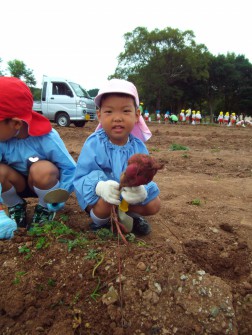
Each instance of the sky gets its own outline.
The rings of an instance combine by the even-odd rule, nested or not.
[[[161,30],[170,27],[181,31],[190,30],[194,32],[196,44],[203,43],[213,55],[225,54],[232,51],[237,55],[243,54],[252,64],[251,21],[251,14],[248,0],[172,0],[156,0],[152,1],[140,0],[129,0],[125,1],[113,0],[45,0],[41,1],[31,0],[2,0],[0,7],[1,14],[0,23],[0,57],[2,61],[0,65],[1,70],[7,69],[7,61],[17,59],[24,62],[27,68],[32,69],[37,83],[36,87],[41,87],[43,75],[62,77],[79,83],[87,90],[99,88],[116,69],[118,55],[124,51],[124,34],[132,31],[138,27],[145,27],[150,32],[155,29]]]

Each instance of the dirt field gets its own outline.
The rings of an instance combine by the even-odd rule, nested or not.
[[[75,196],[71,195],[64,211],[65,218],[57,214],[57,222],[66,219],[66,223],[75,233],[61,230],[57,236],[52,232],[39,237],[28,236],[25,231],[18,231],[12,241],[0,241],[0,288],[0,335],[33,335],[38,334],[61,335],[157,335],[165,334],[190,335],[210,334],[215,335],[252,335],[252,141],[252,128],[227,128],[216,126],[168,125],[151,123],[152,137],[147,143],[150,154],[164,162],[166,166],[154,177],[161,190],[162,207],[160,213],[149,219],[153,230],[149,236],[131,241],[126,245],[115,236],[106,237],[105,232],[98,236],[87,232],[90,219],[78,207]],[[95,128],[96,124],[90,122],[83,128],[57,128],[73,157],[77,159],[84,140]],[[176,145],[185,146],[188,150],[169,150]],[[36,203],[28,199],[30,216]]]

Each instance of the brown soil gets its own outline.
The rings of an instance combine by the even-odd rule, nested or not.
[[[162,208],[158,215],[149,218],[153,231],[149,236],[125,244],[115,236],[106,239],[87,232],[90,219],[78,206],[75,196],[71,195],[64,211],[68,219],[66,225],[86,237],[86,242],[81,244],[72,233],[64,234],[57,238],[49,233],[44,238],[46,244],[41,243],[41,238],[28,236],[25,230],[17,232],[11,241],[0,241],[0,288],[0,334],[5,335],[31,335],[36,334],[63,335],[121,335],[202,334],[220,335],[229,334],[252,335],[252,159],[252,129],[201,125],[197,126],[157,124],[151,123],[152,137],[147,143],[150,154],[164,162],[166,166],[154,177],[161,191]],[[90,122],[83,128],[57,128],[73,157],[77,159],[85,139],[95,128],[96,124]],[[170,147],[173,143],[189,147],[187,151],[171,151]],[[35,204],[34,200],[28,199],[30,216]],[[57,213],[57,220],[62,221],[61,215]]]

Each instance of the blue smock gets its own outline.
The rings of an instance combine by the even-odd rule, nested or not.
[[[99,199],[95,191],[96,186],[99,181],[113,180],[119,182],[121,174],[126,170],[128,163],[128,159],[133,155],[137,153],[148,154],[148,151],[145,145],[142,141],[130,134],[128,142],[123,146],[119,146],[112,143],[103,129],[100,129],[89,136],[85,142],[78,159],[77,164],[74,181],[74,187],[78,202],[81,208],[84,209],[89,205],[94,205]],[[143,206],[158,196],[160,192],[158,187],[155,182],[151,182],[145,186],[148,195],[146,199],[141,203]]]
[[[40,136],[29,136],[24,139],[13,138],[7,141],[0,142],[0,161],[26,176],[28,175],[29,159],[31,157],[37,157],[41,160],[46,160],[52,162],[59,170],[60,175],[59,182],[59,188],[62,188],[71,193],[73,190],[73,181],[76,165],[76,163],[68,151],[63,141],[56,130],[52,129],[48,134]]]

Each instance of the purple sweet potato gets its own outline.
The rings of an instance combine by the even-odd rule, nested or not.
[[[159,162],[152,157],[146,154],[133,154],[128,161],[128,165],[126,169],[122,174],[120,180],[120,188],[125,187],[130,187],[142,185],[149,183],[157,172],[158,170],[163,168],[164,164]]]

